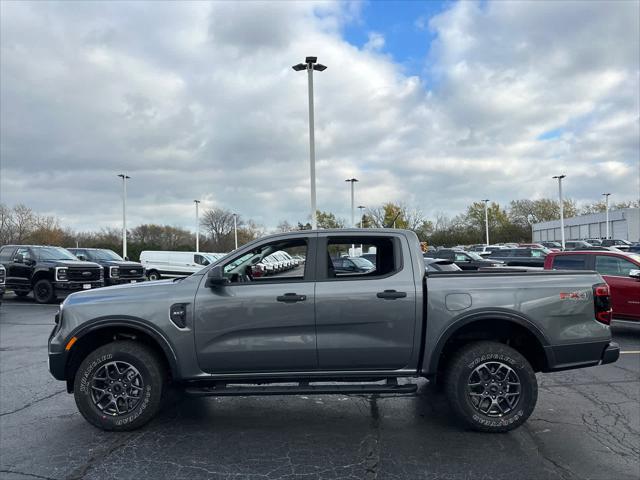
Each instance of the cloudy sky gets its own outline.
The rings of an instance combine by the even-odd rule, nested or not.
[[[85,229],[119,225],[121,216],[121,185],[116,175],[123,171],[132,177],[128,186],[128,215],[131,223],[153,222],[193,227],[193,200],[231,209],[270,228],[283,219],[292,222],[309,218],[307,75],[290,68],[312,54],[329,68],[315,77],[318,207],[348,219],[350,197],[345,178],[357,177],[356,202],[370,207],[397,200],[422,209],[427,216],[458,213],[469,203],[486,197],[504,204],[512,199],[555,196],[558,188],[550,176],[566,172],[566,194],[582,203],[598,200],[603,191],[613,192],[612,201],[638,199],[640,176],[639,78],[640,4],[636,0],[548,2],[301,2],[137,3],[131,2],[0,2],[0,196],[4,204],[24,203],[41,213],[57,215],[69,226]]]

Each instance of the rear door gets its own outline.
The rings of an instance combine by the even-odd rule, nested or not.
[[[405,368],[411,360],[414,346],[414,333],[416,329],[416,291],[411,260],[402,256],[403,243],[408,247],[406,238],[395,235],[381,233],[375,236],[354,234],[347,236],[325,233],[319,233],[317,254],[316,315],[318,365],[321,370],[339,371],[368,370],[395,370]],[[339,258],[354,245],[361,245],[366,252],[375,247],[376,255],[375,269],[365,272],[340,272],[333,268],[332,258]]]
[[[595,256],[595,270],[602,275],[605,280],[610,287],[613,312],[614,318],[626,320],[640,320],[640,280],[629,277],[629,274],[632,269],[640,269],[640,263],[637,265],[630,260],[612,255],[607,255],[599,254]]]
[[[27,247],[18,247],[13,254],[7,269],[7,285],[11,285],[12,288],[31,289],[31,276],[33,269],[33,265],[35,262],[35,256],[33,251]],[[16,261],[21,254],[22,258],[22,262]]]

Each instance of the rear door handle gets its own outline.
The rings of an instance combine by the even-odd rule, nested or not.
[[[279,302],[290,303],[294,303],[307,300],[306,299],[306,295],[299,295],[295,293],[285,293],[285,294],[277,297],[277,301]]]
[[[407,296],[407,292],[399,292],[395,290],[384,290],[383,292],[379,292],[376,294],[377,298],[387,299],[391,299],[404,298]]]

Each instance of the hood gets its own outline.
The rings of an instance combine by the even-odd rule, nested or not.
[[[142,266],[143,265],[137,262],[120,260],[102,260],[98,262],[99,264],[106,266],[116,266],[125,268],[128,267],[132,267],[141,268]]]
[[[162,280],[118,285],[76,292],[68,295],[62,305],[68,306],[78,304],[97,302],[119,301],[125,296],[128,300],[156,294],[167,295],[171,291],[174,286],[184,280],[176,279]]]
[[[78,268],[89,267],[100,267],[100,265],[94,262],[87,261],[83,261],[77,260],[79,261],[69,260],[58,260],[54,261],[50,260],[45,260],[41,262],[44,263],[51,264],[60,267],[74,267]]]

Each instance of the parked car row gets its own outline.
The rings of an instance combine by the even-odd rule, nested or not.
[[[304,257],[297,255],[295,257],[284,251],[277,251],[264,258],[258,263],[252,267],[252,275],[255,277],[259,277],[278,273],[291,270],[303,264],[305,260]]]
[[[66,248],[52,246],[32,245],[5,245],[0,248],[0,298],[6,289],[12,291],[19,297],[23,297],[32,292],[37,303],[52,303],[58,298],[77,291],[93,289],[108,286],[142,282],[146,280],[157,280],[163,277],[187,276],[216,261],[226,255],[221,253],[163,252],[142,252],[141,257],[142,263],[133,262],[123,258],[111,250],[95,248]]]

